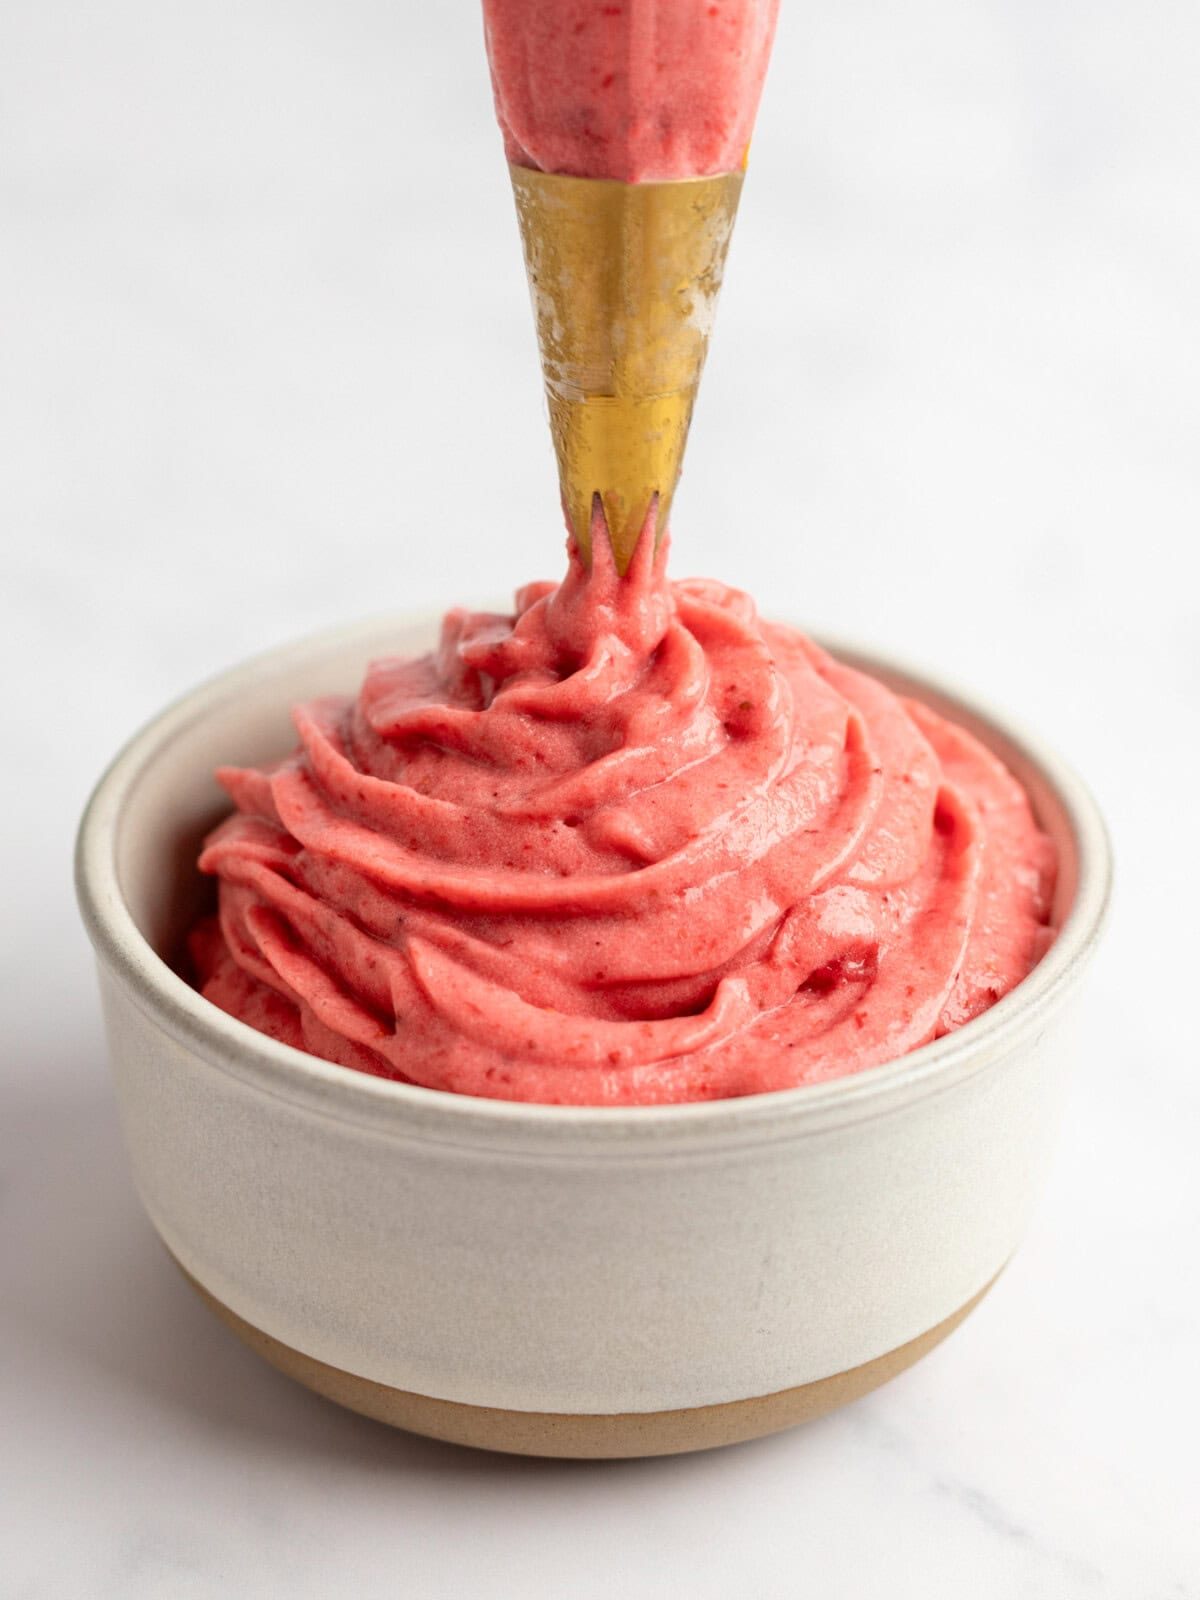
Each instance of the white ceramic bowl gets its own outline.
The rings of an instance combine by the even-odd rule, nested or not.
[[[605,1456],[685,1450],[748,1437],[815,1415],[882,1382],[939,1340],[993,1282],[1021,1238],[1055,1132],[1075,991],[1105,915],[1111,866],[1104,828],[1084,788],[1050,753],[937,685],[849,651],[838,653],[953,716],[981,736],[1022,780],[1061,854],[1057,942],[1031,976],[978,1020],[894,1063],[818,1086],[702,1105],[622,1109],[541,1107],[460,1097],[353,1073],[267,1039],[204,1001],[166,964],[203,893],[194,865],[197,842],[225,807],[211,773],[218,764],[261,761],[291,749],[290,703],[356,684],[369,657],[427,646],[433,621],[404,619],[344,629],[252,660],[188,695],[135,736],[99,783],[80,828],[77,868],[81,908],[96,950],[117,1095],[135,1179],[149,1217],[176,1260],[225,1321],[279,1366],[345,1405],[434,1436],[527,1453]]]

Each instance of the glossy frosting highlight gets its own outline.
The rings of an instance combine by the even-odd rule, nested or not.
[[[749,597],[712,581],[669,582],[648,527],[628,576],[618,578],[601,537],[590,574],[573,551],[565,581],[523,588],[511,616],[451,611],[429,656],[374,662],[357,696],[326,698],[294,709],[301,747],[278,766],[220,773],[237,810],[206,842],[200,865],[219,879],[219,912],[192,935],[192,954],[205,996],[267,1034],[349,1067],[455,1092],[555,1104],[648,1104],[741,1095],[826,1080],[890,1060],[969,1020],[1018,983],[1046,949],[1055,857],[1014,777],[967,732],[835,660],[792,628],[760,621]]]

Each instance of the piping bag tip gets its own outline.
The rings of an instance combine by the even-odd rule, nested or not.
[[[584,558],[589,560],[593,517],[599,500],[618,572],[626,572],[653,504],[657,542],[665,534],[710,335],[743,179],[742,170],[711,177],[638,184],[568,177],[512,165],[511,174],[537,331],[564,512]]]

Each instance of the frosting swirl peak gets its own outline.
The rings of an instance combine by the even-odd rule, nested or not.
[[[194,932],[191,950],[205,996],[262,1031],[350,1067],[460,1093],[555,1103],[658,1103],[738,1095],[820,1081],[891,1059],[968,1020],[1020,980],[1046,949],[1055,857],[1015,779],[967,732],[835,660],[793,629],[760,621],[749,597],[711,581],[668,582],[648,528],[626,577],[618,577],[602,539],[587,573],[574,549],[565,581],[522,588],[511,616],[450,611],[430,655],[373,662],[356,698],[327,698],[294,708],[300,748],[278,766],[219,773],[237,809],[207,840],[199,865],[219,879],[219,914]]]

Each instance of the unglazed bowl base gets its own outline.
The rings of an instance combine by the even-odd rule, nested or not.
[[[345,1408],[405,1431],[460,1445],[517,1455],[579,1459],[617,1459],[685,1453],[748,1441],[814,1419],[859,1398],[903,1372],[947,1337],[983,1299],[996,1278],[936,1326],[874,1359],[825,1378],[758,1397],[692,1408],[615,1414],[572,1414],[510,1410],[448,1401],[396,1388],[349,1372],[306,1355],[246,1321],[206,1289],[176,1260],[184,1277],[217,1317],[253,1350],[286,1375]]]

